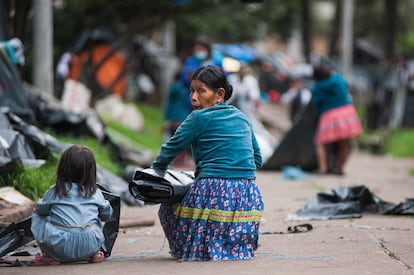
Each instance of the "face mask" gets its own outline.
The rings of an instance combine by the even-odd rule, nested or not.
[[[207,58],[208,54],[206,51],[202,51],[200,52],[196,52],[194,55],[195,58],[201,61]]]

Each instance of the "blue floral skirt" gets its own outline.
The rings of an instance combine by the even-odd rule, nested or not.
[[[158,215],[164,231],[169,243],[171,255],[177,259],[191,261],[249,260],[255,257],[254,252],[258,247],[259,226],[264,206],[259,188],[254,179],[234,179],[204,178],[194,182],[180,204],[172,205],[161,204]]]

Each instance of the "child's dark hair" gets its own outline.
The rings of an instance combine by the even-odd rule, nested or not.
[[[78,187],[79,195],[85,197],[90,197],[97,191],[96,176],[96,163],[95,158],[91,150],[86,147],[77,145],[73,145],[65,150],[61,156],[60,159],[57,170],[56,179],[55,192],[57,195],[62,197],[67,195],[70,189],[68,191],[65,183],[76,183]]]
[[[211,65],[207,65],[199,68],[193,73],[192,80],[198,80],[202,82],[212,89],[215,93],[219,88],[223,88],[225,91],[224,100],[226,101],[231,97],[233,89],[232,85],[230,85],[225,74],[219,67]]]

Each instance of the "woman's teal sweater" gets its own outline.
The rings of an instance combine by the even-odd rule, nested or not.
[[[219,178],[247,178],[251,179],[256,177],[256,168],[261,167],[262,163],[262,156],[250,122],[242,112],[233,106],[225,103],[220,103],[211,107],[199,110],[195,110],[190,113],[174,134],[165,144],[163,144],[159,153],[151,167],[158,170],[166,170],[174,157],[190,146],[192,149],[193,158],[195,162],[197,179],[210,177]]]

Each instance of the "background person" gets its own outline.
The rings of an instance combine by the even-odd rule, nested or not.
[[[174,135],[175,131],[184,120],[191,111],[191,106],[188,97],[188,89],[185,85],[180,77],[180,73],[177,73],[174,81],[170,86],[168,90],[168,96],[165,109],[164,116],[165,121],[164,128],[165,134],[167,139]],[[185,150],[175,158],[173,164],[176,166],[184,168],[193,167],[193,163],[191,161],[191,154],[189,150]]]
[[[242,64],[240,70],[236,73],[231,74],[228,78],[230,83],[233,87],[234,93],[229,103],[233,104],[238,108],[250,118],[255,116],[258,108],[260,104],[260,89],[258,81],[253,74],[252,69],[246,64]]]
[[[221,62],[213,58],[212,48],[210,43],[204,39],[199,39],[194,42],[192,49],[192,55],[188,56],[185,60],[181,72],[181,78],[186,87],[189,87],[191,80],[192,75],[199,67],[209,65],[215,65],[221,67]]]
[[[314,68],[313,76],[315,83],[311,89],[312,97],[312,101],[317,107],[319,118],[315,139],[319,170],[320,173],[331,173],[343,175],[345,165],[350,153],[351,140],[362,133],[362,129],[359,118],[352,104],[352,102],[345,79],[338,73],[333,71],[325,66],[318,66]],[[328,165],[327,146],[332,143],[336,143],[337,153],[338,157],[332,171],[328,171]]]
[[[292,77],[289,82],[289,89],[281,96],[280,103],[284,105],[289,105],[290,116],[291,122],[294,123],[299,120],[302,114],[308,105],[311,100],[311,93],[309,89],[305,87],[300,79],[296,77]]]

